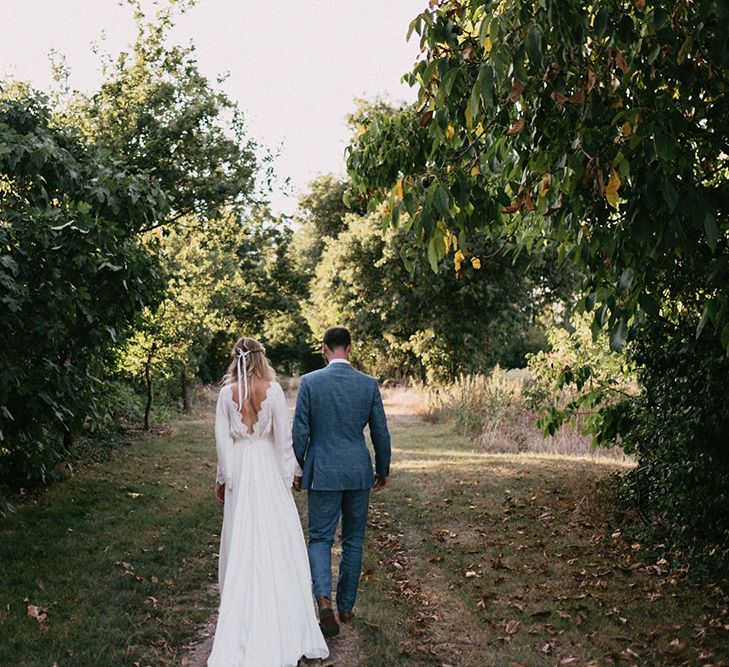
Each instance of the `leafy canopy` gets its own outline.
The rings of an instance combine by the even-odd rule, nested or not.
[[[423,55],[405,78],[419,90],[419,107],[391,117],[374,110],[349,148],[348,170],[359,191],[386,201],[391,222],[409,231],[412,243],[427,250],[432,264],[450,251],[442,239],[454,237],[467,254],[469,238],[478,230],[515,242],[517,251],[554,247],[560,261],[570,260],[587,270],[584,307],[595,312],[593,328],[609,325],[614,349],[622,348],[632,324],[660,314],[675,318],[686,309],[703,313],[698,332],[710,321],[729,349],[729,255],[727,251],[729,191],[726,119],[729,115],[729,54],[725,38],[729,4],[710,0],[656,2],[607,0],[591,4],[560,0],[432,0],[428,9],[414,19],[409,32],[419,34]]]

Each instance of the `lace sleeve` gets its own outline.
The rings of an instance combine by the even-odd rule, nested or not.
[[[271,388],[272,395],[271,400],[272,419],[274,443],[284,481],[288,485],[292,484],[294,476],[301,476],[302,472],[296,460],[292,444],[288,407],[285,395],[279,384],[275,383]]]
[[[217,403],[215,423],[215,434],[217,457],[217,466],[216,481],[229,487],[232,483],[232,476],[230,468],[230,457],[232,445],[232,438],[230,434],[230,418],[228,412],[227,393],[228,389],[224,387],[219,394]]]

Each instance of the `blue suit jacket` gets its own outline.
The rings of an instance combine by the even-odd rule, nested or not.
[[[378,384],[374,378],[356,370],[346,363],[330,363],[327,367],[302,376],[298,394],[292,432],[294,452],[303,470],[302,488],[320,490],[351,490],[371,488],[374,482],[371,458],[364,438],[364,428],[368,424],[375,453],[375,471],[382,477],[388,477],[391,454],[390,436]]]

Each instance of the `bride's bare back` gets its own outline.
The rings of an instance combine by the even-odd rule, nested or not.
[[[249,381],[249,405],[244,404],[240,413],[242,422],[251,433],[258,420],[258,415],[265,400],[271,383],[258,377],[252,377]],[[232,398],[235,404],[239,405],[238,387],[236,383],[231,386],[232,394]]]

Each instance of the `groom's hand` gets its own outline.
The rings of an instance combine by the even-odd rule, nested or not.
[[[376,474],[375,477],[374,491],[379,491],[383,489],[386,485],[387,482],[387,478]]]
[[[300,492],[301,490],[302,477],[299,476],[295,476],[293,482],[292,487],[294,491]]]
[[[220,483],[216,482],[215,489],[215,497],[218,504],[224,504],[225,500],[225,485]]]

